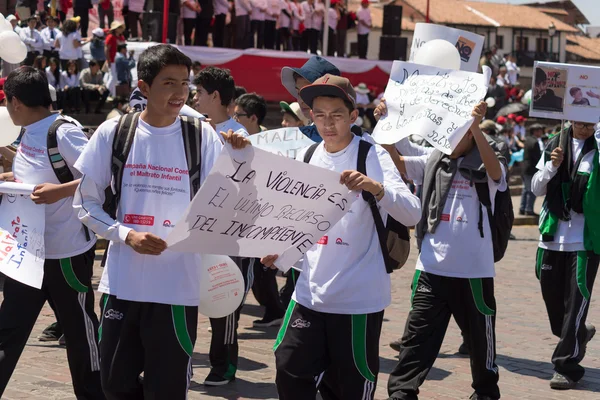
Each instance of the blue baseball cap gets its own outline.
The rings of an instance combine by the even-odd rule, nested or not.
[[[327,74],[338,76],[342,75],[337,67],[325,59],[319,56],[312,56],[302,67],[298,68],[284,67],[281,72],[281,79],[283,86],[287,89],[290,94],[296,98],[299,96],[295,86],[294,73],[296,73],[306,79],[312,84],[318,79]]]

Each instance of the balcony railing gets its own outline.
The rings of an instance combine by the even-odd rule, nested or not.
[[[534,61],[542,61],[559,62],[559,53],[540,52],[530,51],[521,51],[517,53],[517,65],[531,67],[534,65]]]

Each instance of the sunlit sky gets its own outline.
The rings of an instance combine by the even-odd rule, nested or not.
[[[600,0],[572,0],[575,4],[587,18],[592,26],[600,26]],[[501,3],[522,4],[526,3],[539,2],[545,2],[542,0],[474,0],[479,1]]]

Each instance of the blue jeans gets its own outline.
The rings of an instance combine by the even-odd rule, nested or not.
[[[523,185],[524,185],[521,200],[520,211],[529,212],[533,212],[533,209],[536,197],[531,190],[531,184],[533,176],[531,175],[522,175]]]

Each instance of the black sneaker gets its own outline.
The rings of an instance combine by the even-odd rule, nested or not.
[[[265,317],[259,320],[257,320],[253,321],[253,327],[265,327],[280,326],[283,320],[283,317],[271,317],[265,316]]]
[[[389,346],[394,350],[398,352],[400,352],[401,346],[401,340],[400,339],[390,342]]]
[[[462,355],[469,355],[469,349],[466,343],[463,340],[463,343],[459,346],[458,353]]]
[[[576,386],[576,382],[568,377],[561,374],[557,372],[555,372],[550,382],[550,388],[557,390],[567,390],[572,389]]]
[[[229,378],[229,379],[222,376],[212,371],[211,371],[205,380],[203,384],[203,385],[208,386],[222,386],[227,384],[236,379],[234,378],[236,377]]]
[[[525,215],[526,214],[528,216],[540,217],[538,216],[540,215],[532,211],[526,211]]]
[[[55,322],[47,327],[38,338],[39,341],[43,342],[58,341],[62,334],[57,327],[57,323]]]

